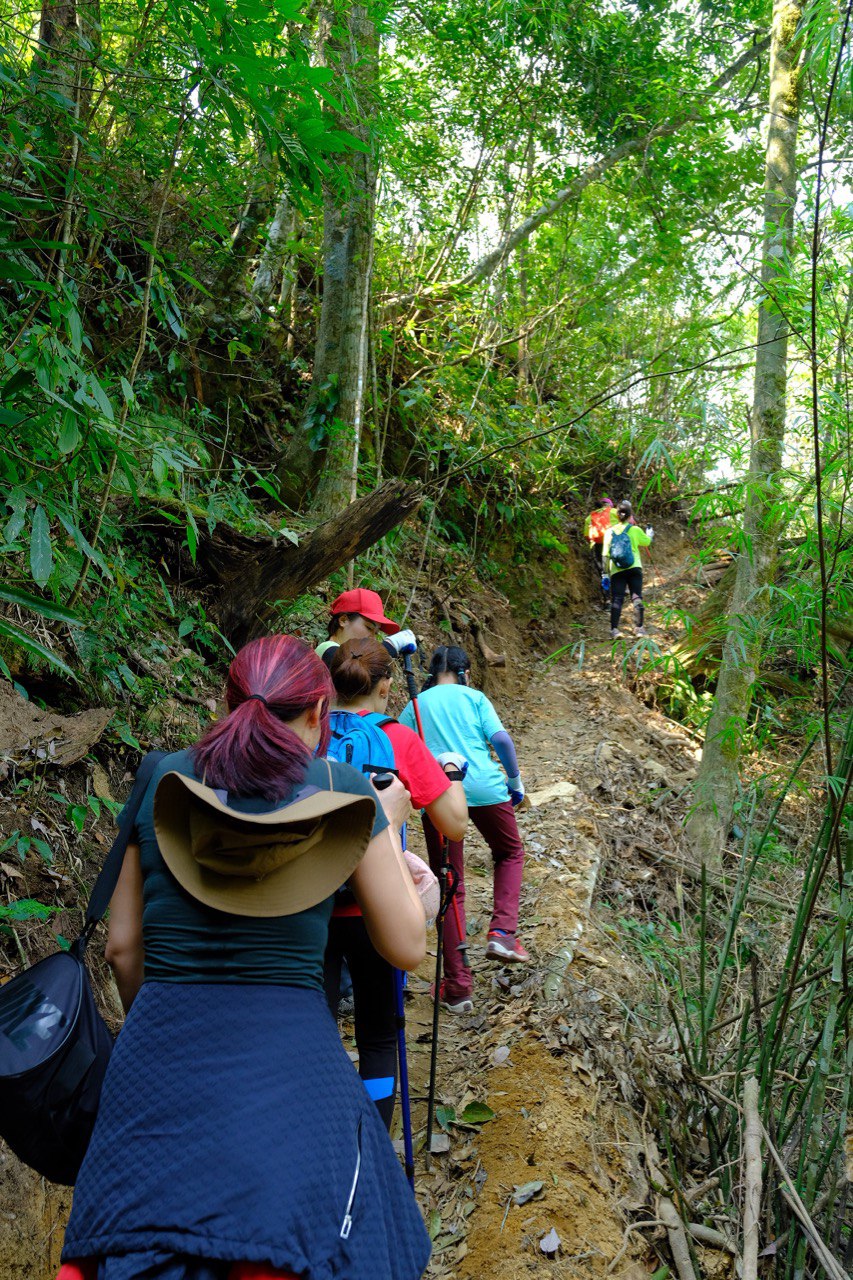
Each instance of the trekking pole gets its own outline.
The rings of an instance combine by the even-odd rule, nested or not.
[[[415,1187],[414,1174],[414,1152],[406,1041],[405,1000],[405,975],[400,969],[394,969],[395,1009],[397,1033],[400,1086],[400,1096],[403,1126],[404,1160],[406,1177],[413,1191]]]
[[[439,875],[440,900],[439,911],[436,917],[436,959],[427,1112],[425,1150],[425,1166],[430,1169],[431,1144],[434,1118],[437,1065],[441,981],[443,954],[444,921],[450,904],[454,904],[457,929],[460,940],[459,948],[466,968],[468,967],[465,935],[462,929],[456,894],[459,884],[459,877],[449,861],[449,845],[447,838],[442,837],[442,854]],[[417,699],[417,689],[409,652],[404,657],[404,667],[409,695],[412,702],[419,737],[426,746],[424,730]]]
[[[415,1188],[414,1175],[414,1151],[406,1040],[405,1001],[404,991],[406,978],[403,970],[394,968],[395,1016],[400,1086],[400,1096],[403,1130],[405,1175],[414,1193]],[[391,783],[392,775],[375,775],[373,781],[378,790],[382,790]],[[407,848],[406,823],[400,832],[403,851]]]
[[[418,703],[416,683],[411,661],[411,653],[407,652],[403,657],[405,675],[410,699],[412,703],[418,734],[422,742],[426,745],[426,741]],[[467,954],[467,940],[466,933],[462,926],[461,916],[454,889],[453,894],[449,897],[453,904],[458,936],[460,940],[456,948],[460,953],[464,967],[470,970]],[[449,856],[448,841],[446,836],[442,836],[442,866],[449,865]]]
[[[406,1035],[405,1000],[406,975],[403,970],[395,969],[394,973],[395,987],[395,1011],[398,1045],[398,1057],[400,1084],[400,1096],[403,1128],[404,1158],[405,1174],[414,1193],[415,1188],[414,1173],[414,1156],[413,1133],[407,1056]],[[407,849],[407,827],[404,823],[401,833],[403,851]]]
[[[412,702],[418,735],[425,744],[425,737],[418,703],[417,690],[410,652],[406,652],[403,656],[404,669],[409,697]]]
[[[430,1167],[431,1143],[434,1117],[437,1064],[440,1001],[439,997],[442,968],[444,919],[448,908],[455,895],[458,885],[458,877],[449,863],[444,863],[441,868],[439,877],[440,889],[440,906],[436,921],[437,941],[433,1015],[427,1109],[425,1152],[425,1164],[428,1171]]]

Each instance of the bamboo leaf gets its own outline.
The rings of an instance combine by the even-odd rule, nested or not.
[[[62,672],[70,678],[77,681],[77,676],[67,663],[51,650],[34,639],[20,628],[8,622],[4,619],[0,619],[0,635],[6,636],[22,649],[42,659]]]
[[[82,620],[79,614],[63,605],[40,597],[16,587],[0,584],[0,600],[7,602],[32,611],[46,618],[71,624],[81,625]]]
[[[65,454],[73,452],[77,447],[81,438],[76,416],[72,411],[67,411],[63,416],[59,430],[57,443],[61,452]]]
[[[30,567],[34,580],[41,586],[45,586],[50,577],[53,567],[53,555],[49,522],[43,507],[39,504],[35,509],[32,523],[30,549]]]

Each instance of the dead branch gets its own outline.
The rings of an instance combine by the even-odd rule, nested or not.
[[[781,1193],[799,1221],[808,1242],[815,1256],[831,1280],[850,1280],[850,1277],[826,1245],[794,1186],[780,1155],[762,1123],[761,1131],[768,1150],[782,1177]]]
[[[686,1229],[691,1238],[704,1246],[736,1255],[737,1249],[733,1240],[723,1232],[713,1227],[709,1227],[702,1223],[688,1223]]]
[[[199,519],[196,571],[219,590],[214,612],[219,625],[230,642],[238,646],[266,629],[278,603],[292,600],[373,545],[402,522],[421,504],[421,490],[396,478],[363,496],[302,537],[296,545],[285,538],[248,535],[225,524],[218,524],[211,535]],[[144,514],[145,528],[159,530],[177,558],[183,554],[183,529],[155,510]],[[174,536],[177,527],[181,534],[180,542]]]
[[[691,1258],[687,1232],[673,1201],[662,1194],[658,1201],[658,1215],[666,1227],[670,1248],[679,1278],[679,1280],[697,1280]]]

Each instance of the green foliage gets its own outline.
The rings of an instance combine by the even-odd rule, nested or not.
[[[99,28],[64,29],[58,12],[50,45],[37,45],[29,13],[6,6],[0,61],[0,161],[8,180],[0,199],[0,323],[7,337],[0,372],[0,415],[5,447],[0,456],[3,571],[20,585],[0,599],[31,614],[73,625],[72,641],[91,666],[109,668],[99,643],[101,603],[128,632],[151,607],[147,571],[124,536],[126,514],[143,502],[162,501],[167,518],[183,528],[188,555],[195,561],[201,522],[211,531],[220,520],[264,528],[243,481],[250,478],[275,501],[275,488],[267,477],[227,453],[228,437],[212,413],[186,397],[193,344],[220,340],[210,326],[209,304],[233,257],[228,209],[241,207],[261,183],[288,182],[295,202],[315,202],[332,156],[360,143],[332,127],[324,111],[332,71],[314,65],[298,29],[303,14],[294,0],[279,0],[260,11],[237,0],[179,5],[170,1],[156,15],[120,2],[101,7]],[[72,666],[25,624],[2,617],[0,635],[30,660],[72,676]],[[90,572],[97,596],[83,621],[74,607]],[[227,341],[229,360],[252,349],[239,336]],[[194,639],[207,646],[213,637],[204,621],[193,623]]]
[[[476,1129],[495,1117],[495,1111],[483,1102],[470,1102],[465,1107],[462,1112],[457,1115],[455,1108],[448,1105],[440,1105],[436,1107],[435,1118],[440,1127],[448,1131],[451,1126]]]
[[[0,845],[0,854],[14,852],[23,863],[31,849],[35,850],[43,861],[48,864],[53,863],[53,853],[47,842],[33,836],[23,834],[19,829],[15,829]]]

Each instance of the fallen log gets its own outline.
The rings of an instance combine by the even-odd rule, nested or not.
[[[19,764],[42,761],[64,767],[68,767],[83,758],[98,741],[113,715],[112,708],[95,707],[68,716],[49,709],[44,709],[25,699],[5,680],[0,685],[0,755],[14,760]]]
[[[392,480],[359,499],[300,539],[297,545],[278,539],[250,537],[221,524],[199,549],[199,561],[221,589],[215,611],[220,628],[235,647],[265,630],[277,602],[292,600],[379,541],[388,532],[403,522],[421,504],[422,492],[400,480]]]
[[[194,561],[188,557],[185,533],[185,507],[163,498],[156,505],[139,509],[126,502],[123,514],[139,535],[157,538],[157,554],[181,581],[197,590],[212,588],[210,612],[229,642],[237,646],[266,631],[277,604],[292,600],[369,548],[402,522],[417,508],[423,498],[421,489],[396,478],[360,498],[322,524],[299,534],[297,543],[291,535],[268,536],[247,534],[223,522],[208,530],[203,509],[196,510],[197,544]]]

